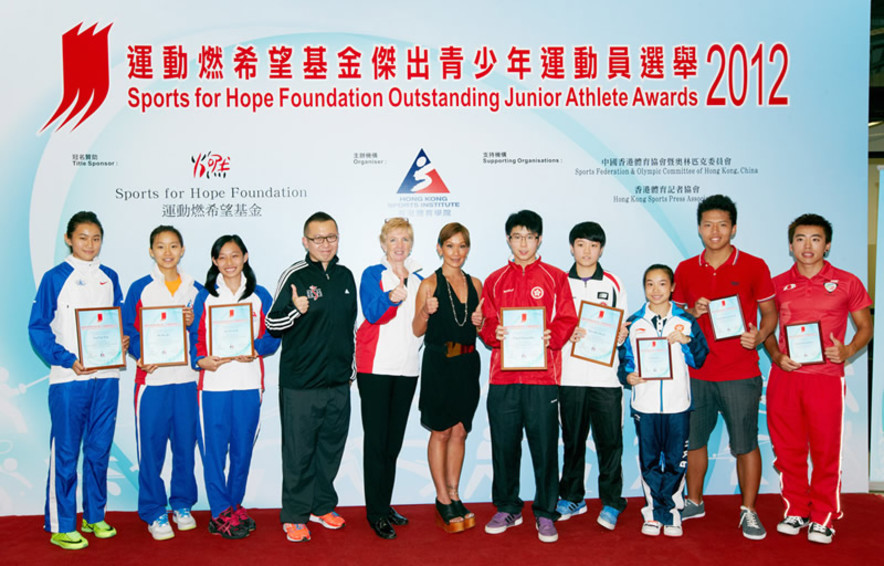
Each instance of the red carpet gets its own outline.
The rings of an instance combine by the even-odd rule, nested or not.
[[[484,533],[482,527],[494,512],[491,504],[472,504],[478,520],[476,529],[450,536],[435,526],[432,505],[403,505],[396,508],[410,518],[411,525],[396,528],[400,536],[392,542],[377,538],[364,519],[364,507],[338,509],[349,523],[342,531],[330,531],[311,523],[312,542],[295,544],[287,542],[278,521],[278,510],[257,510],[252,513],[259,527],[247,539],[232,541],[207,533],[208,512],[194,512],[200,527],[194,531],[179,533],[171,541],[155,542],[135,513],[111,512],[107,518],[120,532],[114,539],[97,540],[89,534],[90,547],[79,551],[65,551],[49,543],[49,535],[42,530],[42,517],[0,517],[0,527],[7,537],[0,553],[0,564],[114,564],[169,564],[187,566],[239,563],[265,566],[273,564],[336,565],[366,565],[553,564],[557,566],[572,564],[670,564],[827,565],[880,564],[884,555],[884,534],[877,532],[884,516],[884,498],[876,495],[852,494],[843,495],[844,518],[836,523],[837,536],[829,547],[808,542],[804,533],[793,538],[774,531],[781,514],[781,502],[777,495],[761,495],[757,509],[769,535],[762,541],[748,541],[739,532],[739,496],[713,496],[706,498],[706,518],[686,522],[682,539],[646,537],[640,533],[642,499],[632,498],[615,531],[608,532],[595,523],[600,502],[590,499],[588,513],[558,524],[559,542],[547,545],[538,541],[528,505],[524,524],[495,537]]]

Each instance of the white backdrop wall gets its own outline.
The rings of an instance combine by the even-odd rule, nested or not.
[[[571,264],[566,235],[575,222],[597,220],[609,236],[601,264],[626,280],[632,311],[641,305],[640,273],[652,262],[675,264],[702,249],[696,230],[696,201],[714,193],[728,194],[739,204],[737,246],[767,260],[774,275],[790,267],[785,226],[808,210],[826,214],[836,227],[831,262],[862,276],[866,271],[865,169],[869,2],[748,2],[720,7],[693,1],[447,3],[425,7],[406,2],[236,2],[138,3],[70,1],[5,4],[0,22],[7,69],[0,95],[0,172],[6,194],[1,212],[4,239],[0,342],[0,514],[34,514],[42,512],[49,434],[46,367],[32,351],[25,328],[40,275],[65,257],[64,223],[78,209],[95,210],[107,233],[100,259],[118,271],[124,287],[149,271],[148,234],[157,224],[172,223],[183,232],[187,249],[181,268],[203,279],[213,239],[227,232],[243,236],[260,283],[273,290],[281,270],[305,254],[300,244],[301,223],[315,210],[326,210],[340,222],[340,259],[357,274],[381,257],[377,236],[384,218],[405,214],[416,225],[414,256],[430,271],[439,265],[433,245],[440,226],[456,219],[471,228],[473,246],[466,270],[482,279],[508,259],[503,223],[512,211],[531,207],[545,218],[542,259],[566,270]],[[267,390],[246,505],[278,508],[281,487],[276,358],[267,359]],[[844,490],[868,490],[866,356],[849,365],[844,464]],[[131,366],[123,375],[110,481],[110,508],[135,509],[137,484]],[[430,502],[434,496],[415,397],[399,466],[395,502]],[[490,445],[483,397],[467,447],[461,495],[468,500],[490,500]],[[358,391],[354,388],[350,434],[338,483],[342,505],[363,505]],[[708,493],[737,493],[736,475],[722,426],[711,439]],[[634,429],[626,418],[624,472],[627,495],[639,495]],[[778,490],[762,404],[763,492]],[[594,449],[589,445],[587,496],[596,498]],[[523,461],[523,498],[534,497],[528,455]],[[416,187],[408,175],[421,155],[425,182]],[[288,49],[291,78],[283,77]]]

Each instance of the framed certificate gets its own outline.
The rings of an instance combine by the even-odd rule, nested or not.
[[[100,308],[87,308],[75,309],[78,344],[78,359],[85,369],[92,370],[119,368],[126,367],[122,343],[123,336],[121,318],[121,311],[119,307],[102,307]]]
[[[790,324],[784,326],[788,356],[794,361],[803,365],[826,364],[823,346],[820,321]]]
[[[579,341],[573,344],[571,350],[571,356],[594,363],[611,367],[616,353],[618,335],[624,314],[623,310],[581,300],[578,316],[579,320],[578,325],[586,331],[586,335]]]
[[[187,344],[183,305],[173,307],[143,307],[140,314],[141,320],[140,340],[141,350],[141,360],[144,365],[169,366],[187,365]]]
[[[637,370],[639,377],[646,380],[665,380],[673,378],[670,345],[666,338],[660,337],[636,338],[636,348]]]
[[[546,307],[531,307],[529,308],[503,308],[500,317],[501,325],[506,326],[507,334],[501,344],[501,370],[543,370],[547,369],[546,347],[544,341]]]
[[[746,331],[746,327],[741,307],[740,300],[737,294],[708,301],[709,303],[709,314],[715,340],[722,340],[739,336]]]
[[[209,306],[208,333],[208,352],[210,356],[214,356],[224,359],[229,359],[241,356],[255,356],[252,317],[252,307],[251,303],[234,304]]]

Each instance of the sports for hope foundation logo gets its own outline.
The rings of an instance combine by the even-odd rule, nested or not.
[[[63,85],[63,93],[61,102],[55,112],[42,128],[41,133],[67,111],[67,116],[55,130],[59,130],[82,112],[82,116],[70,130],[73,131],[100,108],[107,96],[109,89],[109,66],[108,37],[112,23],[97,32],[97,23],[81,32],[82,21],[62,35]]]

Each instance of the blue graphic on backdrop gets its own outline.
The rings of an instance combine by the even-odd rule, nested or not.
[[[416,157],[397,192],[403,194],[449,193],[448,189],[423,149],[421,149]]]

